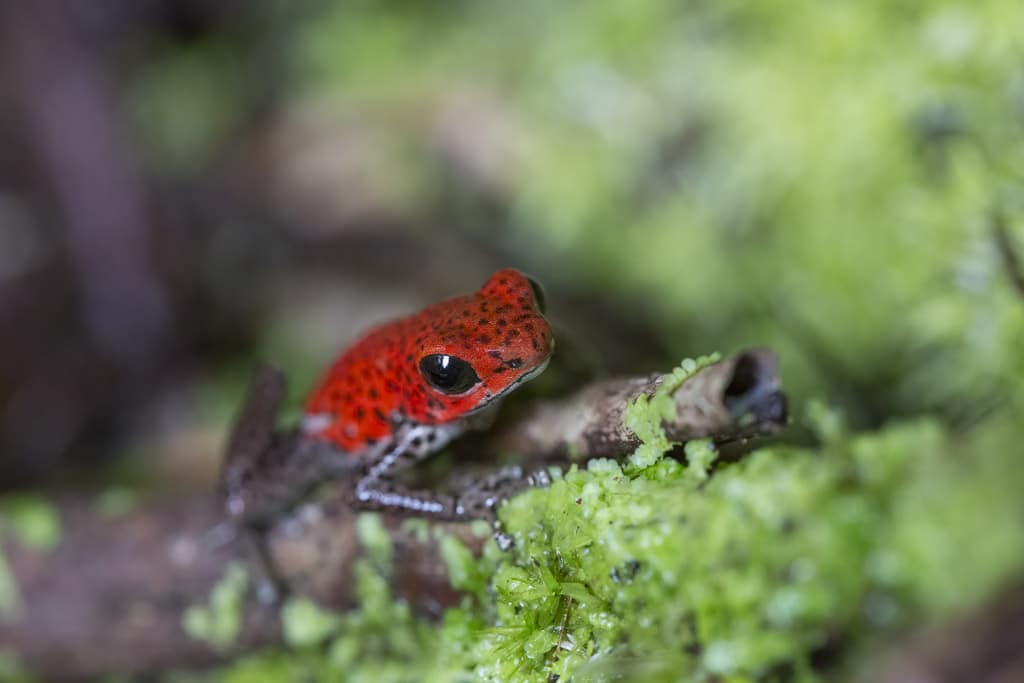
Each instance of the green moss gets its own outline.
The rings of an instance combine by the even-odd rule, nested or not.
[[[231,667],[223,671],[217,676],[217,680],[227,683],[279,683],[283,681],[295,681],[308,680],[308,672],[309,668],[302,658],[296,657],[294,653],[273,652],[241,659]],[[327,682],[332,679],[319,679]]]
[[[847,431],[843,416],[834,406],[830,406],[823,401],[815,399],[807,403],[805,421],[807,425],[823,442],[831,444],[839,444],[847,435]]]
[[[182,623],[184,629],[190,637],[208,642],[215,649],[222,650],[232,646],[240,631],[243,617],[244,601],[249,579],[247,571],[241,564],[233,563],[227,567],[224,575],[211,591],[208,604],[190,606],[184,613]]]
[[[415,539],[420,542],[426,542],[430,539],[432,527],[428,519],[423,518],[411,518],[402,519],[401,526],[403,532],[409,534]]]
[[[661,423],[674,419],[676,410],[673,396],[675,392],[684,382],[702,369],[719,361],[721,356],[717,353],[695,359],[686,359],[671,372],[666,374],[653,395],[649,397],[645,394],[639,396],[627,406],[624,416],[624,425],[641,440],[642,444],[633,454],[630,461],[634,468],[643,469],[655,464],[661,456],[676,445],[667,438]]]
[[[21,614],[23,605],[17,581],[7,562],[3,552],[0,552],[0,620],[9,621],[16,620]]]
[[[12,533],[17,540],[27,546],[42,550],[52,550],[61,540],[61,522],[55,506],[42,496],[30,494],[17,494],[0,497],[0,533]]]
[[[30,683],[36,679],[29,674],[22,666],[15,652],[4,648],[0,648],[0,680],[10,683]]]
[[[718,453],[711,439],[703,439],[687,442],[684,448],[687,465],[687,475],[696,482],[703,482],[709,477],[710,469],[717,457]]]
[[[138,496],[136,492],[127,488],[114,486],[107,489],[100,494],[94,502],[94,507],[98,515],[107,519],[115,519],[129,514],[137,504]]]
[[[191,169],[205,161],[229,133],[242,114],[244,91],[239,87],[242,80],[237,59],[228,45],[198,41],[188,45],[187,49],[161,50],[151,59],[139,65],[141,73],[131,80],[130,114],[136,123],[144,123],[149,134],[138,138],[137,144],[153,161],[175,169]]]
[[[390,567],[392,556],[392,549],[390,536],[381,519],[380,515],[373,513],[362,513],[357,520],[357,534],[360,542],[369,560],[379,567],[384,568]]]
[[[323,610],[311,601],[305,598],[291,598],[281,607],[281,616],[285,643],[291,646],[299,647],[319,644],[337,631],[341,620],[339,615]]]
[[[453,587],[471,592],[481,587],[480,574],[477,560],[469,549],[456,538],[449,536],[444,536],[440,542],[440,548],[441,556],[447,567],[449,578]]]
[[[0,541],[11,539],[28,547],[42,551],[52,550],[60,542],[61,536],[60,518],[54,505],[41,496],[29,494],[13,494],[0,498]],[[7,621],[16,620],[21,613],[23,606],[16,578],[7,561],[0,546],[0,618]]]
[[[938,609],[953,594],[960,605],[979,599],[1024,564],[1024,519],[992,538],[966,539],[974,523],[958,512],[967,509],[1000,519],[1021,509],[1013,491],[1022,484],[1020,473],[988,484],[984,495],[953,481],[954,476],[975,478],[1010,465],[1008,456],[993,454],[988,463],[958,463],[954,445],[934,422],[916,422],[852,440],[853,456],[844,450],[773,449],[760,451],[706,480],[678,467],[655,478],[627,475],[607,460],[585,471],[573,470],[546,491],[532,491],[510,502],[504,518],[518,540],[512,561],[500,566],[494,579],[499,627],[484,644],[479,659],[495,663],[487,680],[540,681],[551,671],[551,661],[535,656],[538,646],[558,630],[565,597],[576,605],[566,622],[573,646],[559,658],[558,670],[568,673],[584,665],[594,680],[643,665],[637,680],[707,680],[718,675],[760,680],[781,666],[808,670],[810,654],[838,630],[852,642],[911,618],[921,610]],[[986,559],[983,567],[964,567],[950,579],[951,553],[968,549]],[[959,505],[942,514],[924,501],[946,499],[957,488]]]

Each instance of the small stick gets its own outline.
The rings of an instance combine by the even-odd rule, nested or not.
[[[775,354],[765,349],[755,349],[742,352],[701,370],[675,391],[676,416],[662,425],[669,439],[680,442],[709,437],[719,444],[780,433],[787,421],[787,402],[781,387]],[[504,428],[492,441],[499,449],[551,460],[567,459],[581,461],[602,457],[618,458],[633,452],[641,441],[624,424],[625,407],[642,394],[653,395],[664,379],[657,374],[645,377],[612,379],[590,385],[565,399],[539,403],[517,421]]]

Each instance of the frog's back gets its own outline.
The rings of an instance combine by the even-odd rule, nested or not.
[[[421,391],[416,391],[413,358],[406,349],[405,337],[415,328],[415,315],[378,326],[349,348],[336,360],[307,401],[304,431],[330,441],[346,452],[357,453],[372,447],[391,435],[395,421],[408,411],[407,405],[426,400]]]

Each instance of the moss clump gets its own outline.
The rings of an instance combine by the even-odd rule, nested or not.
[[[45,551],[51,550],[61,541],[61,523],[56,508],[47,500],[41,496],[29,494],[16,494],[0,498],[0,541],[10,538],[30,548]],[[0,546],[0,619],[7,620],[17,619],[23,607],[16,579],[8,564]]]
[[[585,470],[573,469],[546,491],[531,491],[511,502],[503,515],[518,544],[495,576],[497,627],[485,632],[478,649],[478,678],[497,681],[543,681],[552,673],[605,681],[623,675],[636,680],[771,680],[783,670],[811,681],[810,656],[838,638],[851,648],[913,617],[978,600],[1013,572],[1024,568],[1024,523],[1018,494],[1024,479],[1006,452],[990,451],[968,463],[957,457],[964,447],[927,419],[893,426],[880,433],[819,450],[784,448],[761,450],[705,479],[706,468],[689,469],[667,459],[635,476],[613,461],[595,461]],[[1010,519],[1019,521],[978,537],[976,519]],[[976,561],[952,571],[955,553],[969,553]]]
[[[357,534],[360,542],[370,563],[383,568],[389,567],[392,559],[392,548],[389,534],[378,514],[367,513],[360,515],[357,521]]]
[[[281,608],[281,617],[285,643],[291,646],[300,647],[319,644],[335,633],[340,625],[340,617],[332,612],[325,611],[307,598],[291,598]]]
[[[243,603],[248,584],[248,573],[241,564],[233,563],[226,570],[224,575],[211,591],[209,604],[191,606],[185,612],[182,620],[184,630],[193,638],[206,641],[215,649],[222,650],[231,647],[240,631],[243,615]]]
[[[662,427],[662,423],[674,419],[676,409],[673,397],[674,393],[684,382],[702,369],[719,361],[721,356],[716,353],[695,359],[686,359],[671,372],[665,375],[654,394],[649,397],[643,393],[627,406],[624,416],[624,425],[641,440],[642,444],[633,454],[630,461],[634,468],[643,469],[652,465],[666,452],[676,445],[668,439]]]
[[[30,494],[18,494],[3,497],[0,501],[0,533],[11,533],[21,544],[41,550],[52,550],[61,540],[61,523],[56,507],[42,496]]]

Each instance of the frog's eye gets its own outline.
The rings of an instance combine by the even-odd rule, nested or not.
[[[454,356],[443,354],[431,354],[422,358],[419,364],[420,371],[427,383],[443,393],[452,395],[464,393],[481,380],[473,368],[467,361]]]
[[[544,289],[540,283],[530,277],[525,276],[531,287],[536,305],[541,314],[546,313],[546,297]]]

